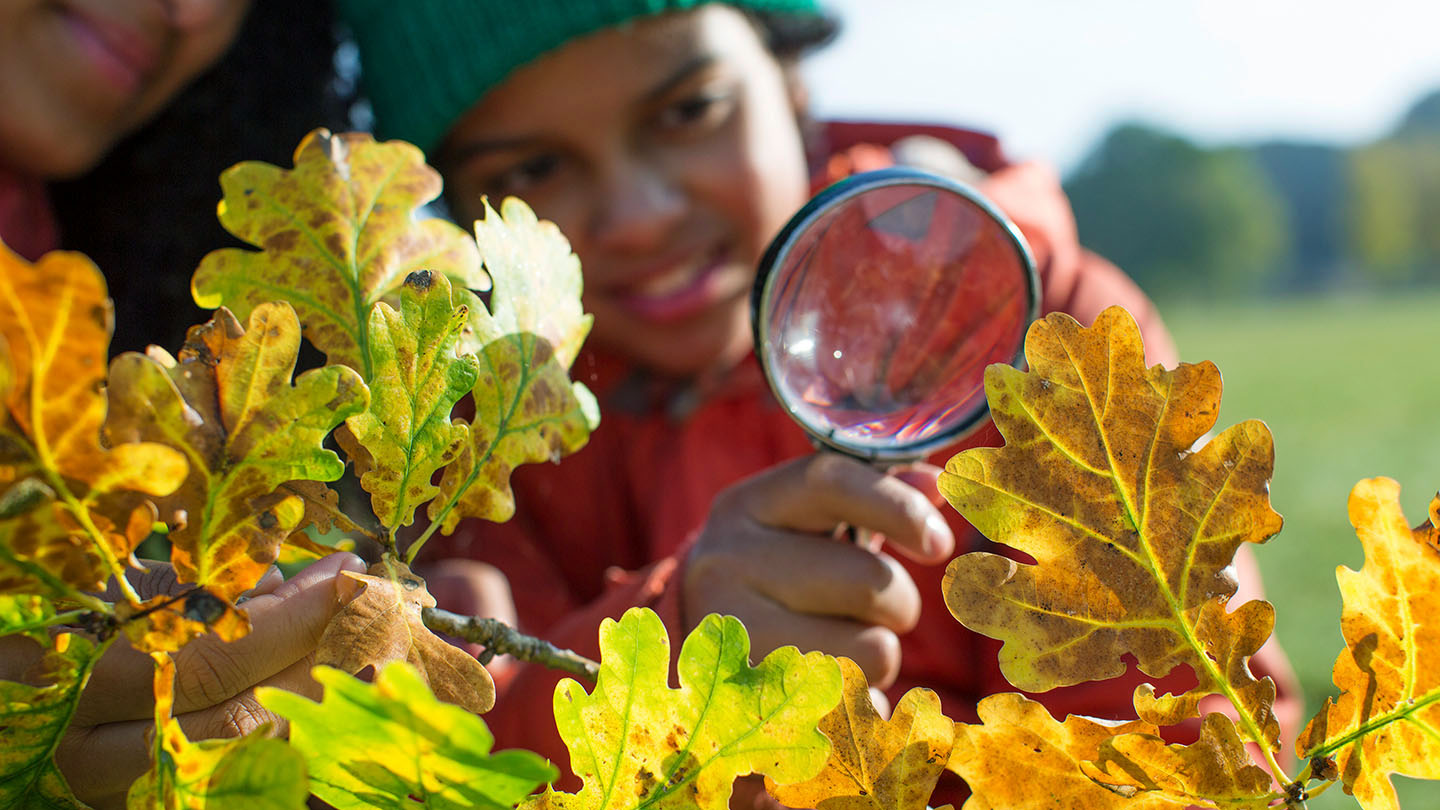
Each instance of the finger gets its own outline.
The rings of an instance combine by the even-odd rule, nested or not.
[[[187,644],[176,656],[175,713],[180,714],[219,704],[251,685],[280,672],[313,651],[331,617],[339,607],[333,583],[340,570],[363,572],[365,564],[352,554],[334,554],[315,563],[269,593],[257,596],[242,605],[252,622],[252,632],[241,640],[228,644],[208,635]],[[77,709],[76,722],[86,726],[121,720],[139,720],[150,716],[153,711],[153,665],[149,657],[118,643],[98,664]]]
[[[88,728],[73,726],[62,739],[55,755],[56,762],[76,795],[97,807],[107,804],[106,797],[124,797],[132,782],[150,767],[150,734],[154,727],[153,717],[104,724]],[[249,733],[269,722],[277,735],[285,733],[284,719],[268,711],[256,700],[253,688],[216,706],[177,716],[190,740],[237,737]],[[307,657],[258,685],[275,686],[318,700],[322,690],[310,676],[311,660]]]
[[[842,522],[879,532],[902,552],[920,562],[938,562],[948,557],[954,546],[953,534],[943,516],[922,492],[861,462],[832,453],[821,453],[780,466],[748,481],[717,499],[717,510],[735,510],[761,525],[815,533],[826,533]]]
[[[943,511],[947,506],[947,502],[938,488],[938,479],[944,468],[923,462],[916,462],[911,464],[897,465],[890,468],[886,473],[919,491],[934,505]]]
[[[873,687],[883,689],[893,684],[899,672],[901,657],[899,637],[892,631],[883,627],[865,625],[844,619],[791,613],[756,593],[736,602],[734,615],[744,623],[750,635],[753,658],[757,659],[780,647],[794,645],[803,652],[820,651],[829,655],[848,657],[859,666]]]
[[[921,608],[920,594],[912,578],[893,557],[812,536],[758,529],[717,552],[693,557],[686,568],[686,603],[701,612],[730,612],[730,603],[740,591],[754,591],[791,612],[848,619],[867,625],[879,625],[901,633],[910,631],[918,621]]]

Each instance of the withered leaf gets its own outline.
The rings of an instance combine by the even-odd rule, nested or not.
[[[276,558],[280,545],[306,514],[302,498],[278,489],[288,482],[300,480],[331,481],[343,475],[344,463],[321,442],[341,420],[365,407],[368,393],[355,370],[340,365],[310,370],[291,381],[301,339],[295,314],[286,303],[260,305],[251,314],[247,331],[223,308],[209,323],[192,328],[177,362],[157,350],[146,356],[127,352],[111,363],[112,405],[105,429],[114,439],[162,442],[183,451],[190,460],[190,474],[177,492],[158,501],[165,517],[183,513],[188,519],[171,523],[172,561],[182,582],[193,582],[229,602],[252,586]]]
[[[986,370],[986,390],[995,423],[1007,441],[1005,447],[968,450],[951,459],[938,485],[948,500],[981,532],[1034,558],[1033,566],[988,553],[971,553],[953,560],[946,574],[947,603],[958,620],[975,631],[1004,641],[1000,662],[1007,681],[1028,692],[1117,676],[1126,669],[1121,656],[1132,653],[1145,673],[1159,678],[1181,663],[1192,667],[1200,684],[1181,699],[1154,700],[1144,693],[1136,703],[1144,718],[1163,723],[1193,714],[1201,696],[1227,690],[1236,697],[1243,736],[1275,749],[1280,731],[1272,712],[1273,684],[1255,679],[1246,663],[1271,633],[1274,613],[1266,606],[1224,612],[1237,586],[1229,567],[1240,544],[1263,542],[1279,530],[1281,521],[1269,504],[1268,483],[1274,460],[1269,429],[1255,420],[1232,427],[1193,449],[1217,419],[1221,386],[1214,364],[1146,368],[1138,326],[1125,310],[1112,306],[1088,329],[1061,313],[1033,324],[1025,342],[1029,372],[997,365]]]
[[[6,376],[4,410],[0,415],[0,501],[8,500],[17,514],[0,525],[0,536],[9,551],[4,555],[41,568],[61,584],[87,590],[101,590],[106,577],[117,573],[140,539],[128,531],[147,495],[166,495],[174,490],[186,476],[186,458],[171,448],[148,442],[103,444],[100,431],[106,413],[105,378],[112,314],[102,275],[81,253],[51,252],[32,265],[0,244],[0,349]],[[12,488],[26,485],[37,495],[37,483],[50,490],[49,497],[30,498],[17,509]],[[25,565],[0,565],[0,579],[26,577]]]
[[[1229,808],[1266,808],[1274,798],[1270,775],[1253,763],[1231,720],[1220,714],[1208,714],[1202,723],[1200,738],[1190,745],[1168,744],[1161,738],[1151,733],[1122,734],[1103,742],[1095,762],[1082,762],[1083,773],[1119,794],[1134,790],[1139,795],[1156,795],[1171,799],[1183,806],[1213,803]]]
[[[382,302],[375,305],[370,318],[370,403],[367,409],[348,418],[346,425],[354,442],[364,447],[365,454],[351,454],[361,471],[361,486],[372,495],[373,511],[383,526],[392,531],[413,522],[415,509],[435,497],[439,490],[430,482],[436,472],[457,457],[468,431],[463,422],[451,422],[451,409],[475,383],[479,367],[473,355],[457,355],[456,349],[468,308],[452,304],[451,287],[445,276],[422,271],[411,275],[402,289],[399,311]]]
[[[398,288],[409,273],[426,268],[449,276],[458,285],[475,289],[488,288],[474,242],[463,230],[441,219],[416,219],[416,209],[440,194],[440,176],[425,164],[421,151],[403,142],[376,143],[369,135],[315,130],[296,149],[292,171],[259,162],[240,163],[221,176],[224,198],[220,205],[220,220],[228,231],[263,250],[222,249],[207,255],[191,282],[197,304],[211,308],[226,305],[244,319],[253,308],[272,300],[289,300],[299,315],[306,338],[327,355],[329,362],[348,365],[369,375],[370,313],[375,303]]]
[[[1343,694],[1329,700],[1297,740],[1296,750],[1306,759],[1333,756],[1345,786],[1366,810],[1399,808],[1389,775],[1393,773],[1423,779],[1440,779],[1440,619],[1440,495],[1430,502],[1429,522],[1410,530],[1399,503],[1399,484],[1387,478],[1361,480],[1350,493],[1349,514],[1364,549],[1365,562],[1360,571],[1337,567],[1337,576],[1343,600],[1342,629],[1347,647],[1336,660],[1332,678]]]
[[[1048,810],[1055,807],[1073,810],[1183,810],[1188,802],[1158,793],[1106,788],[1082,774],[1081,763],[1097,758],[1104,742],[1114,735],[1131,733],[1154,734],[1157,728],[1144,722],[1106,723],[1072,715],[1062,723],[1055,720],[1041,704],[1014,693],[985,697],[977,706],[981,725],[957,724],[955,742],[948,767],[964,778],[974,793],[964,806],[966,810]]]
[[[785,786],[767,783],[768,791],[786,807],[815,808],[819,810],[925,810],[939,776],[946,768],[955,735],[954,723],[942,714],[938,696],[928,689],[914,688],[901,697],[889,720],[882,719],[872,705],[865,676],[853,660],[838,658],[845,688],[841,701],[818,725],[831,742],[831,754],[821,772],[809,781]]]
[[[421,609],[437,605],[422,580],[401,562],[387,558],[371,566],[366,575],[345,572],[336,584],[337,596],[343,605],[328,625],[317,646],[316,664],[334,667],[353,675],[370,666],[378,671],[389,661],[407,661],[420,675],[439,699],[477,713],[487,711],[494,705],[494,685],[487,671],[471,656],[434,635],[423,623]]]

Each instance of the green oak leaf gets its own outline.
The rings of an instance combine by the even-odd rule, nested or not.
[[[86,806],[74,797],[54,763],[54,753],[74,713],[84,686],[102,650],[86,639],[72,634],[62,634],[55,637],[39,666],[38,680],[45,685],[0,681],[0,807],[22,810],[78,810]]]
[[[472,393],[475,409],[468,439],[455,463],[448,467],[440,485],[444,497],[431,502],[428,516],[447,533],[464,517],[477,517],[498,522],[510,519],[516,507],[508,479],[516,466],[556,460],[583,447],[600,420],[595,398],[583,384],[569,380],[569,369],[594,319],[583,312],[581,266],[562,233],[551,222],[538,220],[530,208],[517,198],[506,198],[499,214],[486,203],[486,218],[475,223],[477,244],[494,284],[488,311],[473,295],[462,350],[476,353],[482,368]]]
[[[503,523],[515,513],[515,499],[508,479],[516,466],[554,460],[583,447],[600,418],[594,396],[580,383],[570,381],[568,371],[557,362],[549,344],[531,333],[506,335],[487,344],[478,356],[483,367],[472,392],[475,411],[468,438],[455,462],[446,468],[439,488],[445,497],[431,501],[430,518],[442,522],[442,531],[450,532],[462,517],[476,517]]]
[[[295,312],[284,302],[264,304],[252,310],[247,330],[224,308],[209,322],[191,329],[178,361],[153,348],[150,356],[128,353],[117,357],[111,365],[110,410],[105,427],[112,440],[157,442],[182,450],[190,463],[190,474],[175,494],[156,500],[171,527],[172,561],[182,582],[196,582],[215,595],[230,601],[251,586],[275,560],[280,546],[305,514],[302,498],[279,488],[291,481],[333,481],[343,476],[344,462],[322,443],[331,430],[348,416],[366,407],[367,389],[354,369],[337,365],[307,371],[291,382],[302,335]]]
[[[402,289],[399,311],[382,302],[376,305],[370,316],[371,400],[368,409],[347,419],[349,434],[366,452],[350,454],[361,473],[361,486],[372,495],[373,511],[384,526],[392,530],[413,522],[415,509],[439,493],[430,480],[436,471],[450,463],[460,451],[468,431],[463,422],[451,422],[451,409],[475,383],[479,367],[473,355],[457,355],[456,348],[469,308],[452,304],[451,285],[443,275],[423,271],[411,274]]]
[[[171,719],[165,727],[160,762],[133,783],[127,797],[127,807],[131,810],[189,810],[194,807],[209,810],[301,810],[306,807],[309,793],[305,762],[300,753],[280,740],[268,738],[262,730],[237,739],[217,739],[192,742],[185,737],[177,720]]]
[[[0,637],[22,634],[48,646],[50,638],[45,629],[55,617],[53,605],[47,600],[35,594],[0,595]]]
[[[256,694],[265,707],[289,720],[291,744],[308,760],[313,794],[339,810],[367,808],[486,808],[508,810],[538,786],[556,777],[555,769],[532,752],[514,750],[490,754],[494,739],[482,720],[464,709],[435,699],[411,665],[395,661],[382,669],[372,685],[330,667],[315,667],[314,676],[326,689],[320,704],[275,688],[260,687]]]
[[[683,643],[678,662],[680,689],[668,687],[670,652],[665,627],[651,610],[635,607],[618,622],[606,619],[600,628],[601,668],[595,689],[587,694],[577,681],[566,680],[557,687],[554,703],[557,726],[569,749],[572,768],[585,782],[576,795],[548,790],[521,805],[522,810],[561,808],[588,810],[656,807],[726,809],[735,778],[759,772],[781,785],[813,778],[826,763],[831,746],[817,725],[841,701],[842,679],[837,661],[820,653],[801,654],[791,646],[773,651],[755,667],[748,665],[749,639],[742,624],[732,617],[707,616]]]
[[[227,306],[244,319],[254,307],[272,300],[288,300],[299,314],[306,338],[328,356],[329,362],[345,364],[369,374],[371,308],[399,287],[410,272],[427,268],[448,276],[461,286],[482,290],[488,287],[474,243],[463,230],[441,219],[416,219],[415,210],[440,194],[441,179],[414,146],[398,141],[379,143],[363,133],[332,134],[322,129],[309,133],[296,149],[293,170],[287,170],[261,162],[242,162],[221,176],[224,198],[219,207],[220,222],[232,233],[263,251],[223,248],[205,257],[191,282],[195,300],[202,307]]]

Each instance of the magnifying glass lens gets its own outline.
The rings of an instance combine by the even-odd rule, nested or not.
[[[983,374],[989,363],[1016,361],[1035,302],[1033,271],[1014,227],[970,198],[947,188],[909,182],[868,188],[822,210],[795,232],[770,273],[767,305],[757,314],[764,340],[760,350],[777,395],[809,431],[828,444],[860,456],[897,456],[906,448],[922,447],[976,424],[985,414]]]

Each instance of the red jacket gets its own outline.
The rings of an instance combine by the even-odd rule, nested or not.
[[[678,392],[648,380],[621,359],[589,349],[578,359],[573,372],[599,395],[604,420],[586,448],[559,464],[522,467],[513,478],[519,512],[508,524],[464,523],[453,537],[432,539],[425,558],[466,557],[495,565],[510,578],[522,629],[586,655],[598,657],[598,623],[639,604],[657,609],[679,647],[679,571],[689,542],[705,520],[713,497],[730,483],[814,450],[808,439],[772,398],[753,355],[709,390]],[[1043,286],[1043,311],[1066,311],[1086,324],[1111,303],[1123,305],[1137,318],[1146,341],[1148,362],[1176,363],[1173,344],[1149,299],[1113,265],[1079,247],[1072,213],[1054,172],[1033,163],[1007,164],[993,137],[947,129],[845,124],[830,126],[830,174],[877,167],[886,152],[859,143],[886,143],[917,132],[938,135],[959,147],[973,165],[990,174],[978,186],[1016,221],[1034,250]],[[921,567],[898,555],[922,592],[923,606],[919,627],[902,637],[903,671],[889,692],[892,702],[913,686],[926,686],[938,692],[947,716],[976,723],[975,704],[983,695],[1013,690],[1001,677],[996,660],[999,644],[959,626],[944,605],[941,586],[944,566]],[[496,707],[486,718],[501,747],[527,747],[564,764],[569,757],[550,719],[552,694],[560,675],[536,666],[498,666]],[[1060,688],[1040,697],[1054,714],[1131,717],[1134,680]],[[961,553],[986,542],[948,508]],[[999,445],[999,435],[989,424],[961,446]],[[961,796],[958,780],[938,792],[934,804]],[[960,448],[950,448],[931,460],[941,465]]]

